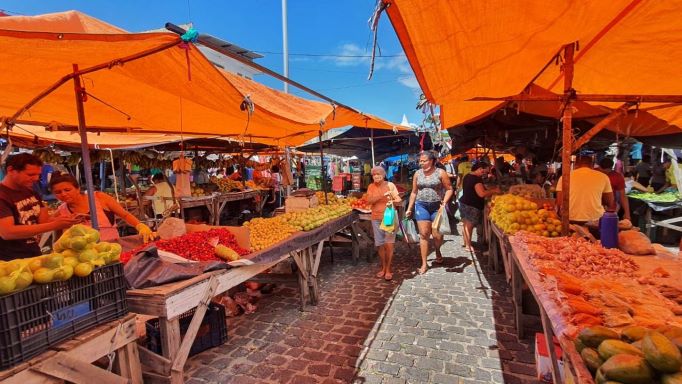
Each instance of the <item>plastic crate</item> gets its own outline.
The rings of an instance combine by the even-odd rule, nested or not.
[[[228,337],[224,306],[212,302],[209,305],[188,356],[192,356],[208,349],[224,344]],[[146,322],[147,342],[147,349],[158,354],[162,354],[160,328],[158,319],[151,319]],[[179,322],[181,337],[185,335],[195,312],[195,308],[180,315]]]
[[[126,301],[126,292],[127,284],[124,276],[122,264],[117,263],[95,269],[88,277],[73,277],[67,281],[44,284],[34,284],[21,291],[0,297],[0,370],[4,370],[33,357],[62,341],[69,339],[86,330],[124,316],[128,313]]]

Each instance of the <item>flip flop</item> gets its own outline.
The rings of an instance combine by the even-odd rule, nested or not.
[[[393,277],[392,273],[386,273],[384,277],[385,280],[387,281],[391,281]]]
[[[377,273],[376,276],[377,278],[381,278],[385,276],[385,275],[384,271],[381,271]]]
[[[426,273],[427,269],[427,267],[422,268],[424,269],[420,268],[417,270],[418,274],[422,275]]]
[[[433,263],[436,264],[440,265],[443,264],[444,260],[443,257],[437,257],[434,261]]]

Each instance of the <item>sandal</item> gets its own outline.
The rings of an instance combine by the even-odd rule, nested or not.
[[[436,257],[434,261],[435,264],[443,264],[443,260],[444,262],[442,255],[438,250],[436,253]]]
[[[387,281],[391,281],[393,277],[392,273],[386,273],[384,277],[385,280]]]
[[[383,278],[385,276],[385,272],[383,271],[381,271],[377,273],[376,276],[378,278]]]

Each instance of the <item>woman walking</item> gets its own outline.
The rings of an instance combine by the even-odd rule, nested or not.
[[[444,261],[440,251],[443,241],[443,235],[436,231],[432,231],[432,223],[435,219],[439,209],[446,206],[452,196],[453,192],[448,175],[444,170],[434,167],[437,160],[435,153],[430,151],[421,151],[419,158],[419,164],[421,168],[413,175],[413,187],[406,215],[411,216],[414,211],[420,235],[421,266],[418,271],[421,275],[427,271],[427,260],[429,244],[429,238],[433,235],[436,257],[435,263],[440,264]]]
[[[371,206],[371,219],[375,243],[377,248],[381,265],[381,270],[375,275],[379,278],[383,278],[388,281],[392,280],[392,273],[391,266],[393,255],[395,239],[395,232],[391,233],[387,232],[380,228],[388,203],[392,202],[394,205],[402,201],[394,184],[385,180],[386,176],[386,172],[383,167],[377,166],[371,169],[371,176],[373,181],[368,187],[366,200]],[[395,220],[399,220],[396,216]]]
[[[479,162],[472,166],[472,171],[463,179],[462,186],[462,195],[459,201],[459,207],[463,223],[464,231],[464,242],[463,247],[473,253],[471,242],[473,229],[481,223],[484,209],[485,198],[494,194],[499,193],[499,188],[495,188],[490,190],[486,190],[483,184],[482,176],[486,174],[490,171],[490,165],[484,162]]]

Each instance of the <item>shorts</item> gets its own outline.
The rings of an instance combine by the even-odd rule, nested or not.
[[[481,224],[482,216],[482,210],[459,202],[459,208],[462,219],[477,225]]]
[[[414,211],[416,221],[434,221],[439,210],[441,205],[440,202],[430,202],[416,201],[415,204],[415,213]]]
[[[372,220],[372,225],[374,237],[375,246],[379,247],[385,244],[391,244],[395,243],[395,239],[396,237],[395,233],[390,233],[383,230],[380,227],[382,220]]]

